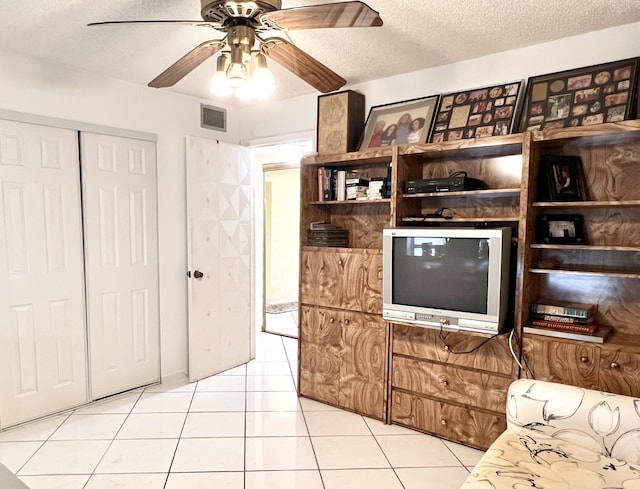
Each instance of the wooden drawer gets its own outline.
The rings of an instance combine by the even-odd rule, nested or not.
[[[414,326],[394,325],[393,352],[412,357],[441,362],[496,373],[515,376],[514,365],[508,343],[508,335],[503,335],[495,338],[482,346],[472,353],[459,355],[450,352],[469,351],[488,338],[484,335],[479,335],[471,333],[445,333],[446,344],[450,350],[445,349],[445,345],[439,336],[439,330]]]
[[[482,412],[469,407],[465,407],[449,404],[394,390],[391,399],[391,423],[396,423],[481,449],[487,449],[490,445],[506,428],[506,418],[500,415]]]
[[[382,420],[386,411],[384,390],[385,386],[386,344],[386,326],[381,316],[302,305],[300,309],[300,343],[299,390],[301,395]]]
[[[523,358],[527,366],[532,370],[534,378],[541,380],[562,383],[592,389],[599,389],[598,371],[600,363],[600,348],[587,343],[574,341],[558,341],[552,338],[534,338],[526,334],[522,344]],[[523,371],[521,375],[525,377],[529,376],[527,371]]]
[[[301,251],[300,298],[301,303],[376,314],[382,314],[382,256],[379,250],[359,249],[355,250],[335,249]]]
[[[506,393],[512,379],[478,371],[473,371],[435,363],[398,356],[394,356],[392,370],[392,386],[420,394],[495,411],[505,414]]]
[[[600,366],[599,373],[600,389],[610,392],[635,397],[640,397],[640,355],[623,351],[609,350],[603,348],[600,353]]]

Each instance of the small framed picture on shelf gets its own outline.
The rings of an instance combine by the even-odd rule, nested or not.
[[[540,193],[541,200],[558,201],[578,201],[583,200],[583,177],[580,157],[576,156],[554,155],[545,155],[541,157],[540,172],[540,180],[546,185],[541,185]]]
[[[585,234],[584,236],[583,217],[580,215],[543,215],[538,217],[537,228],[537,241],[541,243],[554,244],[586,244]]]
[[[636,117],[637,112],[636,99],[638,79],[638,59],[634,58],[533,77],[529,79],[520,129],[524,131],[591,125],[606,122],[617,122]]]
[[[366,121],[364,132],[359,145],[359,150],[396,145],[427,143],[436,108],[439,100],[439,95],[371,107]]]

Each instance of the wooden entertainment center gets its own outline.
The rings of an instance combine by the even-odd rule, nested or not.
[[[580,127],[548,130],[443,143],[388,147],[351,153],[308,157],[301,164],[301,225],[299,379],[300,395],[391,423],[402,425],[478,448],[487,448],[505,428],[506,386],[517,377],[530,377],[640,397],[640,146],[640,120]],[[432,213],[443,206],[455,212],[453,219],[424,218],[422,226],[508,226],[513,229],[512,336],[507,333],[488,340],[488,333],[446,332],[399,322],[388,323],[382,320],[382,229],[410,225],[406,218]],[[559,300],[597,304],[596,320],[615,331],[603,344],[524,334],[532,301]],[[318,169],[336,167],[357,170],[368,177],[385,176],[391,164],[392,198],[373,200],[322,201],[318,194]],[[586,200],[574,202],[547,202],[538,197],[539,162],[544,155],[580,155],[585,179]],[[540,244],[536,237],[536,221],[541,214],[582,214],[585,226],[586,244]],[[487,189],[445,193],[403,194],[403,184],[408,180],[447,177],[458,170],[485,182]],[[306,245],[310,222],[328,221],[349,230],[349,248],[312,247]],[[514,360],[511,349],[524,368]]]

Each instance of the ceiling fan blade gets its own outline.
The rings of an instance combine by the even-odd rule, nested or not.
[[[338,89],[346,84],[346,80],[312,57],[292,44],[282,39],[278,39],[276,43],[268,42],[271,40],[266,40],[265,45],[266,49],[265,51],[268,56],[318,90],[323,93],[327,93]]]
[[[290,30],[325,28],[363,27],[382,26],[383,22],[378,13],[361,1],[349,1],[335,3],[301,7],[275,11],[264,15],[268,20],[276,23],[279,27]]]
[[[131,21],[113,21],[95,22],[87,24],[87,26],[109,25],[130,24],[180,24],[196,26],[206,26],[216,28],[221,27],[221,24],[213,22],[208,22],[200,20],[133,20]]]
[[[225,45],[218,41],[206,41],[195,48],[181,58],[150,82],[148,86],[156,88],[160,88],[172,86],[207,59],[213,55]]]

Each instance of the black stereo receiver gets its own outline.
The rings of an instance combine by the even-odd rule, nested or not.
[[[449,177],[436,179],[425,179],[406,181],[404,185],[404,192],[408,194],[423,193],[446,192],[470,190],[475,190],[485,188],[484,183],[480,180],[462,175],[454,175]]]

